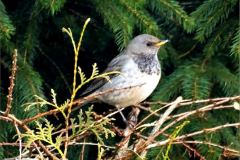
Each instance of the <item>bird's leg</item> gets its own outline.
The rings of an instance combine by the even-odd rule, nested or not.
[[[133,130],[137,123],[139,112],[140,114],[140,109],[134,106],[132,106],[132,110],[128,115],[127,119],[126,128],[124,131],[124,135],[125,137],[129,135],[130,133],[131,135],[132,130]]]
[[[121,110],[121,108],[117,107],[117,108],[123,119],[123,120],[127,125],[127,121],[124,115]]]

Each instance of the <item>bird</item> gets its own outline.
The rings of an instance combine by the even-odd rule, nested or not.
[[[125,108],[132,105],[135,105],[145,100],[154,90],[159,82],[161,75],[161,68],[157,53],[162,45],[168,42],[168,40],[160,40],[154,36],[147,34],[141,34],[132,39],[124,50],[111,61],[103,72],[104,73],[115,71],[120,71],[123,75],[119,74],[113,74],[109,75],[111,82],[107,81],[105,78],[101,78],[95,79],[92,83],[80,96],[89,96],[98,94],[97,97],[94,97],[81,102],[76,106],[74,110],[88,103],[92,103],[100,101],[116,107],[119,110],[124,122],[127,123],[127,121],[120,109]],[[128,88],[126,89],[115,90],[104,94],[99,94],[105,91],[115,89],[117,88]]]

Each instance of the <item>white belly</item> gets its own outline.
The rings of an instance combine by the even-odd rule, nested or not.
[[[104,85],[98,90],[94,93],[105,91],[110,89],[119,88],[129,87],[131,86],[142,85],[140,86],[134,87],[127,89],[123,89],[116,91],[110,92],[99,96],[98,99],[99,99],[104,102],[117,107],[125,107],[136,104],[146,99],[153,91],[156,87],[160,79],[160,73],[159,75],[155,74],[149,75],[147,73],[143,72],[140,71],[137,66],[133,61],[131,61],[125,66],[123,66],[122,72],[125,76],[120,75],[111,79],[111,83],[109,82]]]

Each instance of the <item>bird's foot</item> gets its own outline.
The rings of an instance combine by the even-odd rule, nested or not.
[[[126,129],[124,131],[124,136],[126,136],[130,135],[133,130],[135,127],[137,123],[138,117],[138,115],[140,111],[140,109],[135,107],[132,107],[132,111],[128,114],[128,117],[125,123],[126,123]]]

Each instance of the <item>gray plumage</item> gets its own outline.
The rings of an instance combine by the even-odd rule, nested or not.
[[[110,75],[111,83],[103,78],[96,79],[86,90],[82,95],[83,96],[93,95],[110,89],[128,87],[132,86],[141,85],[142,86],[132,88],[115,91],[100,95],[97,97],[86,101],[79,104],[77,108],[87,103],[97,101],[102,101],[118,108],[121,108],[136,104],[146,99],[153,91],[156,87],[160,79],[161,75],[161,69],[159,61],[157,55],[159,49],[161,45],[168,41],[161,41],[157,38],[153,36],[147,34],[143,34],[134,38],[124,50],[110,62],[107,68],[103,73],[114,71],[119,71],[125,75],[125,77],[121,75],[116,74]]]

